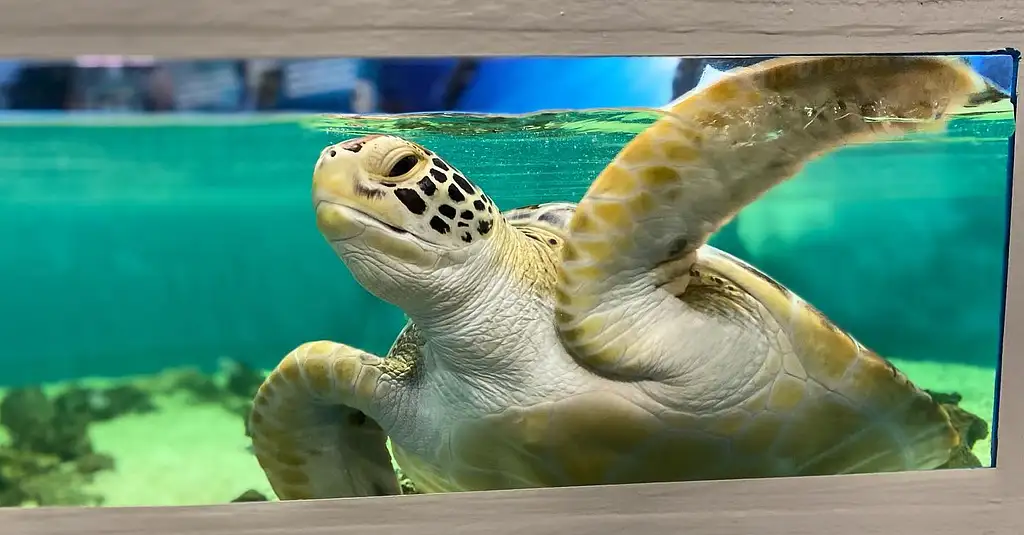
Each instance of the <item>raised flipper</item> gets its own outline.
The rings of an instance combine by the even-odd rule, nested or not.
[[[371,416],[378,413],[376,400],[383,396],[391,381],[384,359],[344,345],[325,341],[302,344],[286,356],[261,386],[255,398],[250,419],[250,429],[255,454],[277,496],[282,500],[391,495],[402,494],[386,445],[387,435]]]
[[[935,57],[866,56],[773,59],[735,71],[663,109],[664,116],[629,142],[589,188],[571,220],[558,280],[557,325],[565,347],[582,363],[594,370],[619,377],[664,380],[679,375],[680,366],[672,360],[693,320],[680,296],[686,289],[700,247],[738,212],[772,187],[796,174],[810,159],[845,144],[942,126],[946,114],[965,104],[1001,98],[1001,93],[958,59]]]

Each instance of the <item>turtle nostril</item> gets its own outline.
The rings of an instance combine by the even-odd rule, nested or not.
[[[329,155],[330,157],[334,157],[338,154],[337,153],[333,148],[332,150],[330,150]]]

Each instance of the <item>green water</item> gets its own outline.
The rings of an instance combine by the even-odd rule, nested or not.
[[[267,369],[301,342],[328,338],[384,355],[404,321],[403,314],[360,288],[316,231],[309,196],[312,166],[324,145],[371,132],[395,132],[433,149],[479,185],[504,209],[541,202],[580,199],[591,181],[624,144],[658,116],[642,110],[543,113],[516,117],[474,116],[367,117],[269,116],[235,118],[156,117],[33,118],[0,122],[0,374],[0,420],[8,402],[17,414],[43,419],[21,428],[21,437],[44,431],[44,444],[20,447],[9,423],[0,430],[0,505],[172,505],[225,502],[252,488],[271,496],[266,478],[249,452],[242,422],[259,376],[234,388],[225,369],[205,378],[174,370],[186,365],[213,372],[222,356]],[[846,148],[809,164],[800,175],[748,207],[711,242],[756,265],[803,296],[870,347],[889,357],[922,387],[963,394],[961,406],[992,423],[1004,280],[1009,152],[1014,119],[1006,104],[954,119],[945,132]],[[140,399],[121,398],[117,416],[86,415],[87,427],[60,424],[53,408],[74,399],[114,399],[108,385],[121,381],[142,393]],[[111,464],[94,477],[54,466],[94,462],[84,449],[106,456]],[[46,383],[44,400],[8,387]],[[973,448],[983,465],[990,465],[990,440],[982,440]],[[51,456],[67,454],[62,465],[54,465]],[[90,493],[93,497],[71,496],[68,489]]]
[[[182,364],[210,365],[225,354],[267,368],[301,341],[328,337],[383,354],[404,320],[402,314],[359,288],[316,231],[309,203],[310,168],[323,145],[366,132],[398,132],[436,150],[474,180],[503,208],[554,200],[579,200],[591,180],[631,137],[656,116],[648,111],[552,112],[520,117],[259,117],[221,120],[155,117],[9,121],[0,125],[0,231],[5,247],[0,258],[2,384],[22,384],[83,376],[147,373]],[[1012,114],[1005,110],[954,119],[947,131],[868,146],[850,147],[812,163],[802,174],[749,207],[712,242],[754,263],[807,298],[870,346],[901,359],[964,362],[994,368],[998,352],[1006,219],[1008,139],[1013,129]]]

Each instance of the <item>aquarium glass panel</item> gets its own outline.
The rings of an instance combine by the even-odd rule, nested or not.
[[[170,505],[653,482],[992,467],[1004,295],[1016,52],[936,56],[480,58],[326,58],[186,60],[92,55],[60,61],[4,60],[0,65],[0,503],[8,507]]]

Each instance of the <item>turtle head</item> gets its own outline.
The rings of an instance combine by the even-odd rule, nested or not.
[[[504,221],[491,199],[454,167],[426,148],[399,137],[383,135],[369,135],[325,147],[314,167],[312,193],[318,228],[362,286],[380,298],[407,310],[416,304],[453,300],[452,292],[465,287],[465,269],[486,269],[497,237],[504,230]]]

